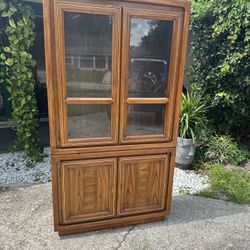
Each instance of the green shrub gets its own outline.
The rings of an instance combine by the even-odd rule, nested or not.
[[[34,90],[34,85],[35,83],[33,73],[35,62],[30,53],[30,49],[33,44],[35,35],[34,32],[34,15],[31,8],[22,4],[20,1],[14,0],[0,0],[0,51],[0,83],[6,83],[10,95],[9,99],[12,107],[11,121],[16,132],[17,138],[14,149],[24,149],[32,161],[39,161],[42,157],[42,149],[39,144],[38,127],[38,113],[36,100]]]
[[[234,143],[232,139],[228,136],[212,136],[210,140],[208,142],[206,151],[205,156],[207,160],[227,164],[239,165],[247,161],[247,156],[248,158],[249,154],[246,150],[240,149],[236,143]]]
[[[215,191],[210,188],[206,188],[208,189],[203,190],[196,194],[197,196],[201,196],[206,198],[217,199],[218,199],[218,196]]]
[[[191,30],[194,36],[192,47],[192,51],[194,60],[190,74],[193,78],[194,88],[197,93],[202,95],[206,105],[210,107],[207,113],[207,118],[217,133],[222,134],[230,133],[236,137],[243,131],[247,131],[250,121],[250,78],[249,74],[250,70],[250,5],[248,0],[192,0],[191,26]]]
[[[201,137],[201,136],[204,132],[206,128],[206,122],[205,113],[207,108],[203,102],[199,95],[195,95],[187,93],[187,95],[182,95],[181,105],[181,109],[179,119],[179,136],[182,138],[191,139],[195,140],[197,138]]]
[[[223,192],[229,200],[242,204],[250,202],[250,173],[242,170],[237,169],[233,169],[229,170],[225,169],[223,165],[219,163],[210,163],[205,163],[205,168],[209,171],[209,175],[210,183],[211,187],[209,189],[202,191],[199,195],[207,197],[215,198],[218,192]]]
[[[193,168],[191,169],[199,170],[197,169],[202,169],[205,162],[205,156],[207,148],[205,145],[206,144],[201,144],[203,145],[198,145],[196,148],[195,152],[194,159],[191,166]]]

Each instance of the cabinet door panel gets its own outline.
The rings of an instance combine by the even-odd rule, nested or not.
[[[59,112],[60,142],[60,146],[64,147],[114,144],[118,143],[119,91],[120,69],[119,65],[120,57],[121,7],[113,7],[102,4],[89,4],[78,2],[73,4],[68,1],[63,0],[57,4],[55,32],[56,36],[57,76]]]
[[[100,219],[113,217],[115,214],[115,197],[116,177],[116,159],[104,159],[100,160],[95,160],[77,161],[65,162],[61,164],[61,189],[62,223],[66,224]]]
[[[146,8],[142,9],[124,7],[123,16],[123,34],[121,85],[121,94],[120,131],[120,140],[122,143],[155,142],[169,141],[172,139],[173,117],[173,112],[175,108],[176,89],[178,80],[177,76],[178,62],[179,56],[177,52],[180,45],[181,31],[181,23],[182,19],[181,12],[175,12],[150,10]],[[138,124],[145,124],[144,119],[150,117],[145,128],[132,130]],[[134,108],[133,113],[134,118],[132,119],[131,108]],[[157,116],[155,121],[154,116]]]
[[[121,158],[119,161],[119,195],[118,214],[123,215],[142,213],[165,210],[166,192],[168,176],[168,163],[169,165],[168,155],[161,155],[159,156],[149,156],[137,157]]]

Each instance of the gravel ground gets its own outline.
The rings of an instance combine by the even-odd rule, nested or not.
[[[184,170],[177,168],[175,168],[174,183],[173,187],[173,191],[174,193],[185,192],[192,194],[196,193],[208,187],[209,185],[209,181],[208,176],[204,176],[195,172],[196,171]]]
[[[8,186],[13,184],[17,185],[24,184],[45,183],[51,180],[50,165],[50,153],[49,148],[45,148],[45,152],[46,156],[42,162],[36,164],[35,167],[30,167],[29,163],[27,158],[23,152],[7,153],[0,154],[0,187]],[[208,177],[199,175],[193,171],[183,170],[175,167],[174,185],[173,190],[174,193],[187,192],[192,194],[200,191],[208,186]]]
[[[43,161],[38,163],[33,167],[30,166],[29,161],[25,154],[23,152],[7,153],[0,154],[0,186],[5,186],[13,184],[26,184],[41,183],[45,183],[51,180],[50,163],[50,152],[49,148],[45,148],[44,152],[46,156]]]

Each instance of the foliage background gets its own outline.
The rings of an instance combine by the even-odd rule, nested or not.
[[[191,66],[190,73],[193,79],[193,89],[203,97],[207,106],[209,106],[207,116],[211,126],[215,132],[223,134],[230,134],[237,138],[243,135],[246,141],[250,139],[250,77],[250,1],[246,0],[192,0],[191,26],[191,30],[194,35],[194,40],[192,44],[192,51],[194,58],[194,64]]]
[[[0,84],[7,84],[7,88],[10,93],[10,99],[12,107],[12,112],[11,121],[16,132],[17,138],[14,148],[17,149],[24,149],[29,157],[33,160],[38,161],[42,156],[42,150],[39,143],[38,134],[38,116],[37,105],[34,92],[34,83],[33,70],[35,63],[29,51],[34,41],[34,15],[31,8],[22,4],[17,0],[0,0],[0,36],[1,40],[0,53]]]

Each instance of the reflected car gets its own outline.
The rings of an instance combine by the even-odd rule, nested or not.
[[[156,59],[136,58],[132,58],[130,63],[129,84],[129,88],[130,96],[139,97],[160,97],[164,96],[166,90],[165,90],[167,78],[167,61],[165,60]]]
[[[167,61],[158,59],[134,58],[132,58],[130,63],[129,80],[128,86],[129,90],[129,97],[161,97],[166,96],[167,67]],[[164,109],[163,105],[155,105],[146,104],[142,105],[128,105],[128,114],[138,112],[142,114],[144,112],[151,112],[154,116],[156,121],[161,122],[164,116],[163,114],[165,109]],[[110,82],[111,78],[111,72],[107,71],[104,76],[102,82],[105,83]],[[110,110],[108,114],[110,118]]]

